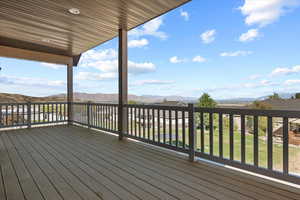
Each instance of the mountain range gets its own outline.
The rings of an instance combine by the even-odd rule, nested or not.
[[[0,103],[28,102],[29,101],[34,102],[43,101],[41,102],[48,101],[52,102],[55,101],[66,101],[66,94],[61,94],[53,95],[45,97],[35,97],[17,94],[0,93]],[[187,103],[191,103],[196,102],[198,98],[193,97],[173,96],[165,96],[145,95],[140,96],[131,94],[128,96],[129,100],[134,101],[140,103],[156,103],[161,102],[165,100],[170,101],[179,101]],[[109,94],[97,93],[93,94],[89,93],[74,93],[74,97],[75,101],[89,101],[98,102],[113,103],[117,103],[118,99],[118,94]],[[257,98],[237,98],[227,99],[215,100],[221,104],[246,104],[252,102],[256,100],[265,100],[270,95],[268,95]],[[278,94],[283,98],[291,98],[295,93],[282,93]]]

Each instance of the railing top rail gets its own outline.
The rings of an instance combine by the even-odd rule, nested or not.
[[[126,106],[124,107],[139,108],[155,109],[166,110],[172,110],[183,111],[187,111],[190,109],[186,106],[174,106],[158,105],[141,105],[131,104],[127,104],[123,106]]]
[[[90,102],[92,103],[86,102],[75,102],[72,104],[77,105],[87,105],[87,104],[91,105],[95,105],[108,106],[118,106],[118,104],[110,103],[98,103]]]
[[[199,112],[216,113],[231,114],[236,115],[250,115],[257,116],[276,117],[281,117],[296,118],[300,118],[300,111],[282,110],[266,110],[256,109],[228,108],[208,108],[196,107],[195,110],[195,112]]]
[[[30,103],[31,104],[65,104],[68,102],[60,102],[52,101],[54,102],[50,101],[52,102],[48,101],[50,102],[26,102],[14,103],[16,102],[12,103],[0,103],[0,106],[13,105],[26,105]]]

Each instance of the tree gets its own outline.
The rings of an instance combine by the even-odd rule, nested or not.
[[[281,98],[278,93],[275,93],[274,91],[273,95],[269,96],[269,99],[281,99]]]
[[[212,98],[211,98],[209,94],[205,93],[199,98],[198,102],[198,106],[200,107],[209,108],[213,108],[217,106],[217,102]]]
[[[258,128],[259,134],[260,136],[264,136],[266,135],[267,127],[267,118],[265,117],[258,117]],[[256,109],[260,109],[265,110],[272,109],[272,106],[269,104],[265,102],[261,101],[255,101],[251,104],[251,108]],[[246,127],[249,133],[253,133],[253,128],[254,124],[253,121],[253,117],[251,116],[247,116],[246,119]]]
[[[300,93],[296,93],[295,95],[295,99],[300,99]]]
[[[217,106],[217,102],[212,98],[211,98],[209,94],[205,93],[198,99],[198,104],[197,102],[198,107],[207,108],[213,108]],[[204,113],[204,127],[207,131],[209,128],[209,115],[208,113]],[[217,114],[216,116],[214,113],[213,117],[214,123],[214,129],[216,129]],[[200,117],[198,114],[196,117],[198,124],[200,124]]]

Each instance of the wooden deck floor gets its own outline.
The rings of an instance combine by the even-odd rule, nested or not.
[[[182,155],[127,140],[121,142],[114,136],[79,127],[56,126],[58,127],[39,128],[0,132],[0,162],[1,166],[0,175],[0,199],[19,200],[57,200],[62,199],[66,200],[95,199],[126,199],[130,200],[143,199],[182,199],[186,200],[193,199],[218,199],[227,200],[240,199],[244,200],[251,199],[275,199],[279,200],[292,199],[300,199],[300,193],[297,189],[260,179],[254,178],[226,168],[205,163],[190,163]]]

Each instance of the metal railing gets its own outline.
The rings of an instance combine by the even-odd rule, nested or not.
[[[0,103],[0,128],[24,127],[30,127],[34,125],[47,124],[60,123],[68,121],[67,112],[67,103],[63,102],[54,102],[46,103]]]
[[[296,111],[287,111],[244,109],[201,108],[195,107],[191,104],[188,106],[169,106],[147,105],[124,105],[127,115],[127,131],[122,134],[126,137],[138,140],[143,142],[188,154],[192,161],[197,157],[228,165],[250,171],[300,184],[300,179],[297,174],[300,174],[299,164],[300,160],[300,145],[293,145],[290,140],[290,134],[292,133],[291,122],[296,119],[300,119],[300,113]],[[118,104],[98,104],[74,103],[74,122],[91,127],[115,133],[118,133]],[[300,135],[298,135],[300,141]]]
[[[261,174],[294,182],[300,184],[300,170],[298,166],[300,159],[300,144],[294,145],[291,140],[293,135],[298,135],[296,139],[300,142],[300,137],[297,128],[293,129],[292,122],[300,118],[300,112],[296,111],[263,110],[251,109],[240,109],[206,108],[195,108],[194,112],[196,117],[196,126],[197,128],[195,133],[197,142],[196,151],[196,156],[243,169]]]
[[[198,157],[216,162],[292,182],[299,184],[300,180],[299,176],[300,172],[300,111],[284,111],[268,110],[217,108],[198,108],[191,104],[187,106],[130,105],[124,105],[124,109],[127,116],[127,127],[122,135],[136,140],[188,154],[191,161]],[[34,103],[0,104],[0,128],[19,127],[43,124],[50,124],[68,121],[67,103]],[[118,114],[120,109],[118,104],[80,103],[73,103],[73,123],[114,133],[120,134],[120,124]]]
[[[116,133],[118,133],[118,104],[107,104],[85,103],[73,103],[73,122],[90,127],[91,128],[97,128],[102,130],[111,132]]]

